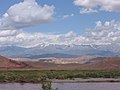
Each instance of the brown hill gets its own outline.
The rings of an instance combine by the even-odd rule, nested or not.
[[[76,60],[79,62],[80,60],[80,63],[70,63],[66,64],[57,63],[45,62],[41,60],[37,61],[28,61],[24,62],[34,67],[36,67],[37,65],[38,69],[42,69],[43,71],[43,69],[50,70],[120,70],[120,57],[96,57],[98,58],[93,58],[87,59],[87,60],[83,58],[82,61],[82,62],[84,61],[85,63],[81,63],[81,59],[79,58],[75,59],[77,58],[65,59],[67,58],[63,59],[65,58],[59,59],[58,57],[57,61],[63,61],[65,62],[69,60],[71,61],[75,61],[76,62]],[[44,68],[41,68],[42,65]]]
[[[108,57],[96,58],[92,58],[89,60],[87,60],[87,63],[73,63],[64,64],[60,64],[45,62],[41,60],[37,61],[23,61],[25,62],[16,61],[6,58],[2,56],[0,56],[0,69],[34,69],[45,70],[43,69],[48,70],[120,70],[120,57]],[[74,61],[74,59],[75,59],[75,62],[77,61],[76,60],[79,61],[79,60],[80,59],[73,58],[72,58],[69,60]],[[67,59],[62,58],[62,60],[65,60],[66,62]],[[82,61],[83,62],[85,57],[84,57]],[[81,58],[80,60],[81,61]]]
[[[102,60],[97,60],[93,63],[89,64],[88,67],[90,67],[94,69],[99,69],[112,70],[118,70],[119,69],[120,71],[120,57],[105,57],[107,58],[102,58]]]
[[[18,68],[22,69],[20,68],[26,68],[31,67],[29,65],[23,62],[20,62],[14,61],[5,57],[1,56],[0,57],[0,69],[18,69],[16,68],[20,69]]]

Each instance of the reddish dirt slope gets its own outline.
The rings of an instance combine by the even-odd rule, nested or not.
[[[0,69],[18,69],[16,68],[20,69],[18,68],[22,69],[20,68],[26,68],[30,67],[30,66],[23,62],[17,62],[2,56],[0,56]]]

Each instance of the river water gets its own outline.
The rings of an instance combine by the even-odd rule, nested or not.
[[[58,90],[120,90],[120,83],[52,83],[52,87],[54,88],[58,88]],[[0,90],[43,90],[41,88],[41,84],[31,84],[29,83],[25,84],[13,83],[10,83],[6,84],[0,84]]]

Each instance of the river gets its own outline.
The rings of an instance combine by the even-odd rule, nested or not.
[[[58,88],[58,90],[120,90],[120,83],[52,83],[52,87],[54,88]],[[0,85],[0,90],[43,90],[41,88],[41,84],[32,84],[28,83],[26,84],[12,83],[3,84],[5,83],[1,84]]]

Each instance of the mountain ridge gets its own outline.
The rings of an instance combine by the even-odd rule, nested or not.
[[[46,57],[48,56],[52,56],[50,57],[57,55],[55,54],[59,54],[62,58],[62,53],[64,57],[66,55],[72,57],[72,56],[74,57],[87,56],[85,55],[96,56],[119,56],[120,52],[119,48],[117,47],[120,47],[120,45],[111,45],[113,44],[109,45],[73,45],[75,44],[68,45],[64,45],[50,44],[46,46],[44,43],[44,45],[40,45],[33,47],[28,48],[15,46],[4,46],[2,47],[1,45],[0,50],[0,55],[6,56],[9,57],[25,57],[40,56],[42,57],[46,55]]]

